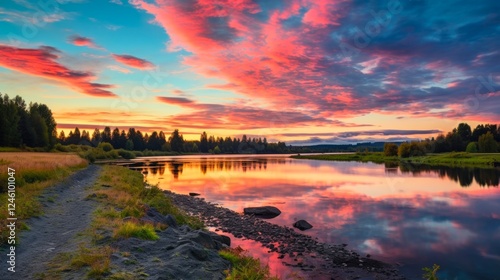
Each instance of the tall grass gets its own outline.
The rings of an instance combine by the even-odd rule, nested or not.
[[[255,280],[279,280],[279,278],[271,275],[270,271],[268,266],[264,266],[261,264],[259,259],[256,259],[249,256],[245,255],[245,251],[240,247],[235,248],[230,248],[222,250],[218,253],[221,257],[227,260],[231,263],[231,269],[226,272],[227,280],[238,280],[242,279]]]
[[[45,188],[49,187],[62,180],[76,170],[87,166],[87,161],[74,154],[35,153],[27,152],[20,153],[14,152],[4,152],[0,154],[0,200],[2,205],[6,205],[8,197],[6,190],[8,177],[7,168],[12,168],[15,170],[16,188],[16,198],[15,196],[16,209],[15,216],[19,219],[17,225],[19,229],[25,228],[24,220],[31,217],[40,215],[42,212],[41,204],[37,198]],[[7,206],[0,208],[0,245],[6,243],[6,238],[8,233],[6,229],[6,218],[8,217]]]

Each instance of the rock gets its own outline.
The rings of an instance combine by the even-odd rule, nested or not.
[[[188,194],[191,196],[199,196],[200,194],[199,193],[191,192]]]
[[[165,216],[165,220],[167,225],[170,227],[177,227],[177,223],[176,222],[175,217],[170,214],[169,214]]]
[[[229,247],[230,247],[231,243],[231,238],[225,235],[220,235],[213,232],[209,232],[210,236],[211,234],[212,239],[221,244],[223,244]]]
[[[139,220],[143,222],[148,222],[154,224],[163,224],[174,227],[177,227],[176,218],[169,214],[165,216],[152,207],[146,209],[146,216],[143,217]]]
[[[260,218],[270,219],[280,215],[281,211],[277,208],[272,206],[265,206],[261,207],[252,207],[244,208],[244,214],[247,215],[253,215]]]
[[[304,220],[300,220],[296,222],[293,225],[294,227],[299,229],[300,230],[304,231],[305,230],[311,229],[313,226],[306,221]]]

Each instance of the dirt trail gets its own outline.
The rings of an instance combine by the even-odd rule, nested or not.
[[[89,227],[96,202],[85,198],[91,193],[90,189],[99,175],[100,166],[91,165],[85,169],[79,171],[52,187],[45,190],[40,200],[43,205],[44,216],[29,219],[27,223],[31,230],[19,232],[19,243],[16,248],[16,273],[7,271],[6,256],[6,249],[1,249],[0,279],[36,279],[37,275],[47,270],[47,264],[59,253],[75,251],[78,247],[79,242],[83,241],[83,237],[78,234]],[[75,275],[75,279],[80,278]]]

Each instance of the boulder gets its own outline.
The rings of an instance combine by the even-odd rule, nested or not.
[[[304,231],[305,230],[311,229],[313,226],[306,221],[304,220],[298,220],[300,221],[296,221],[293,225],[294,227],[299,229],[300,230]]]
[[[253,215],[260,218],[270,219],[280,215],[281,211],[277,208],[273,206],[265,206],[261,207],[252,207],[244,208],[244,214],[247,215]]]
[[[140,219],[140,220],[144,222],[148,222],[154,224],[163,224],[174,227],[177,227],[176,218],[169,214],[166,216],[163,215],[154,208],[152,207],[151,207],[146,209],[146,215]]]
[[[209,233],[215,241],[221,244],[223,244],[229,247],[230,247],[231,243],[231,238],[225,235],[221,235],[213,232],[209,232]]]
[[[177,227],[177,225],[176,220],[174,216],[170,214],[169,214],[165,216],[165,220],[166,224],[170,227]]]

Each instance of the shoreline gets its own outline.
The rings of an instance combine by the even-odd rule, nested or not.
[[[215,204],[206,201],[202,198],[179,194],[164,189],[164,194],[171,199],[176,206],[192,215],[201,219],[207,227],[215,228],[216,232],[228,233],[242,240],[251,240],[259,242],[263,247],[267,248],[269,254],[276,254],[284,266],[290,267],[294,271],[304,275],[309,279],[356,279],[366,277],[373,277],[373,279],[405,279],[394,266],[372,258],[368,255],[362,256],[352,250],[346,248],[347,244],[339,244],[333,245],[320,242],[310,236],[297,232],[290,227],[276,225],[259,218],[241,214]]]
[[[500,153],[476,153],[456,152],[437,154],[430,154],[423,156],[419,156],[404,158],[393,156],[384,156],[382,152],[367,152],[369,153],[364,153],[311,155],[297,155],[291,156],[291,158],[298,159],[320,160],[333,161],[345,161],[370,162],[380,164],[384,163],[393,164],[417,165],[441,167],[468,168],[483,168],[492,169],[500,167]]]

